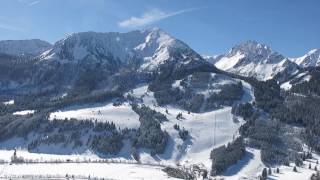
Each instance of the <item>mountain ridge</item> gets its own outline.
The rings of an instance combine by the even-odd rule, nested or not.
[[[25,40],[4,40],[0,41],[0,53],[11,55],[19,56],[28,55],[33,56],[37,56],[52,47],[53,46],[49,43],[45,41],[38,39],[29,39]]]

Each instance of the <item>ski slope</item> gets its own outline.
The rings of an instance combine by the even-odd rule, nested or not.
[[[95,120],[103,122],[112,122],[118,127],[123,129],[126,128],[137,128],[140,126],[139,117],[132,109],[130,105],[127,103],[117,106],[113,106],[112,102],[105,104],[96,104],[84,106],[78,106],[51,113],[49,118],[52,120],[55,119],[59,119],[64,120],[65,118],[70,119],[70,118],[83,119],[81,120],[88,119]]]
[[[231,112],[231,107],[226,107],[214,111],[198,113],[189,113],[187,111],[174,106],[158,106],[154,97],[153,92],[148,91],[148,86],[144,85],[136,88],[128,94],[137,98],[141,98],[144,104],[153,109],[166,115],[169,121],[163,123],[161,128],[168,132],[170,136],[168,146],[164,154],[158,156],[160,160],[169,163],[173,163],[183,165],[200,164],[210,170],[211,162],[209,158],[210,153],[213,148],[226,144],[232,141],[238,134],[238,128],[241,126],[242,122],[234,122]],[[248,83],[243,82],[244,90],[244,95],[241,102],[250,102],[254,100],[252,88]],[[181,129],[184,128],[189,131],[190,136],[186,141],[182,141],[178,135],[178,131],[173,128],[175,124],[179,125]],[[141,155],[142,161],[153,161],[149,154],[145,153]],[[175,119],[180,112],[184,119]],[[169,113],[165,113],[167,109]]]

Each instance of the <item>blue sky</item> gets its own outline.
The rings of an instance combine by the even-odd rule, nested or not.
[[[67,34],[74,32],[91,31],[107,32],[112,31],[126,32],[131,30],[152,27],[160,27],[175,37],[185,42],[199,53],[211,55],[224,53],[236,44],[248,40],[255,40],[266,44],[288,57],[301,56],[311,49],[320,48],[320,0],[270,0],[266,1],[260,0],[112,0],[0,0],[0,39],[24,39],[37,38],[46,40],[52,43],[62,38]]]

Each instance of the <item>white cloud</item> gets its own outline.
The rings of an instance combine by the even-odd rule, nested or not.
[[[152,9],[144,13],[141,17],[137,17],[133,16],[126,20],[119,22],[118,25],[123,28],[138,27],[144,26],[170,17],[185,13],[197,10],[199,10],[199,8],[193,8],[191,9],[186,9],[174,12],[166,12],[159,9]]]

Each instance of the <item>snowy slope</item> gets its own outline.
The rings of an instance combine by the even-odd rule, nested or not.
[[[274,78],[277,74],[282,73],[288,76],[292,75],[297,73],[298,66],[294,63],[277,52],[274,51],[269,47],[263,44],[252,41],[247,41],[247,42],[237,45],[231,49],[228,53],[217,57],[214,61],[216,67],[222,70],[241,75],[249,77],[254,77],[260,80],[266,80]]]
[[[313,154],[313,158],[311,159],[307,159],[303,165],[304,166],[298,167],[297,166],[297,171],[299,172],[295,172],[294,173],[293,168],[295,165],[293,163],[288,166],[283,166],[279,167],[280,171],[280,173],[274,173],[273,175],[269,176],[270,179],[287,180],[296,180],[294,179],[301,180],[309,180],[312,174],[316,173],[316,171],[314,169],[316,165],[319,170],[319,164],[315,163],[320,160],[320,156],[316,154]],[[311,169],[309,169],[309,164],[311,164]]]
[[[306,82],[310,80],[312,76],[310,74],[308,71],[304,71],[306,72],[301,72],[297,74],[289,80],[283,83],[282,83],[280,87],[285,90],[290,90],[293,85],[303,83],[301,82]]]
[[[308,53],[301,57],[295,58],[291,58],[291,60],[297,64],[302,67],[308,67],[313,66],[311,67],[318,66],[320,65],[320,49],[314,49],[308,52]]]
[[[115,123],[116,126],[123,129],[126,128],[133,128],[137,129],[138,128],[140,124],[139,120],[139,116],[132,110],[130,105],[127,103],[117,106],[113,106],[112,102],[105,105],[101,104],[91,105],[87,107],[73,107],[63,110],[56,112],[50,114],[50,119],[59,119],[63,120],[66,118],[71,119],[69,118],[85,119],[89,119],[101,121],[106,122],[106,121]]]
[[[128,92],[124,96],[131,96],[142,99],[141,103],[156,111],[166,115],[169,121],[162,123],[161,127],[169,133],[170,137],[167,147],[164,153],[159,155],[155,158],[151,156],[148,150],[141,149],[140,154],[142,163],[157,163],[159,160],[164,163],[173,165],[180,164],[188,165],[195,164],[201,164],[209,169],[211,165],[211,161],[209,158],[210,151],[216,146],[226,144],[231,141],[236,136],[241,123],[237,123],[233,121],[233,116],[231,113],[231,107],[225,107],[221,109],[213,111],[200,113],[194,113],[188,114],[188,111],[172,106],[158,106],[152,91],[148,91],[148,85],[142,85]],[[63,120],[67,118],[89,119],[114,122],[117,127],[124,128],[138,128],[140,124],[139,121],[139,116],[133,111],[128,103],[125,103],[119,106],[114,106],[111,104],[98,104],[74,107],[55,112],[50,114],[50,119],[54,119],[54,118]],[[243,102],[250,102],[254,99],[252,89],[250,85],[244,82],[243,81],[244,91]],[[184,141],[179,137],[178,131],[173,128],[176,123],[182,128],[188,130],[191,137]],[[216,140],[214,145],[213,143],[213,135],[214,119],[216,119]],[[183,119],[175,119],[179,113],[182,113]],[[220,83],[235,83],[232,81],[224,81]],[[166,109],[168,109],[168,114],[166,113]],[[121,158],[121,153],[118,158]]]
[[[222,177],[223,177],[229,180],[249,179],[258,179],[258,177],[261,173],[263,169],[265,166],[261,160],[260,150],[251,148],[246,148],[246,153],[244,157],[237,163],[228,168]]]
[[[211,165],[211,161],[209,158],[210,153],[213,148],[228,143],[236,136],[241,123],[235,123],[233,120],[233,116],[231,113],[231,107],[225,107],[221,109],[213,111],[200,113],[194,113],[188,114],[188,111],[172,106],[166,106],[164,107],[158,106],[152,92],[149,92],[146,85],[134,89],[132,93],[127,93],[138,98],[142,98],[144,104],[153,109],[166,115],[169,121],[162,124],[162,128],[168,132],[171,138],[170,139],[169,146],[164,154],[159,156],[160,159],[165,162],[172,162],[176,164],[190,165],[191,164],[200,164],[209,169]],[[186,141],[182,141],[179,137],[177,131],[173,128],[174,124],[178,124],[182,128],[184,128],[190,132],[190,138]],[[250,102],[254,99],[252,89],[250,85],[245,83],[244,88],[243,102]],[[150,155],[144,154],[141,158],[147,161],[151,159]],[[176,116],[181,112],[184,120],[176,119]],[[214,121],[216,121],[216,132],[214,132]],[[216,135],[215,145],[214,142],[213,133],[217,134]],[[168,110],[168,114],[166,113],[166,109]]]
[[[10,40],[0,41],[0,53],[17,56],[26,55],[30,55],[35,56],[39,55],[45,51],[51,48],[53,46],[49,43],[38,39],[34,39],[30,40]]]

